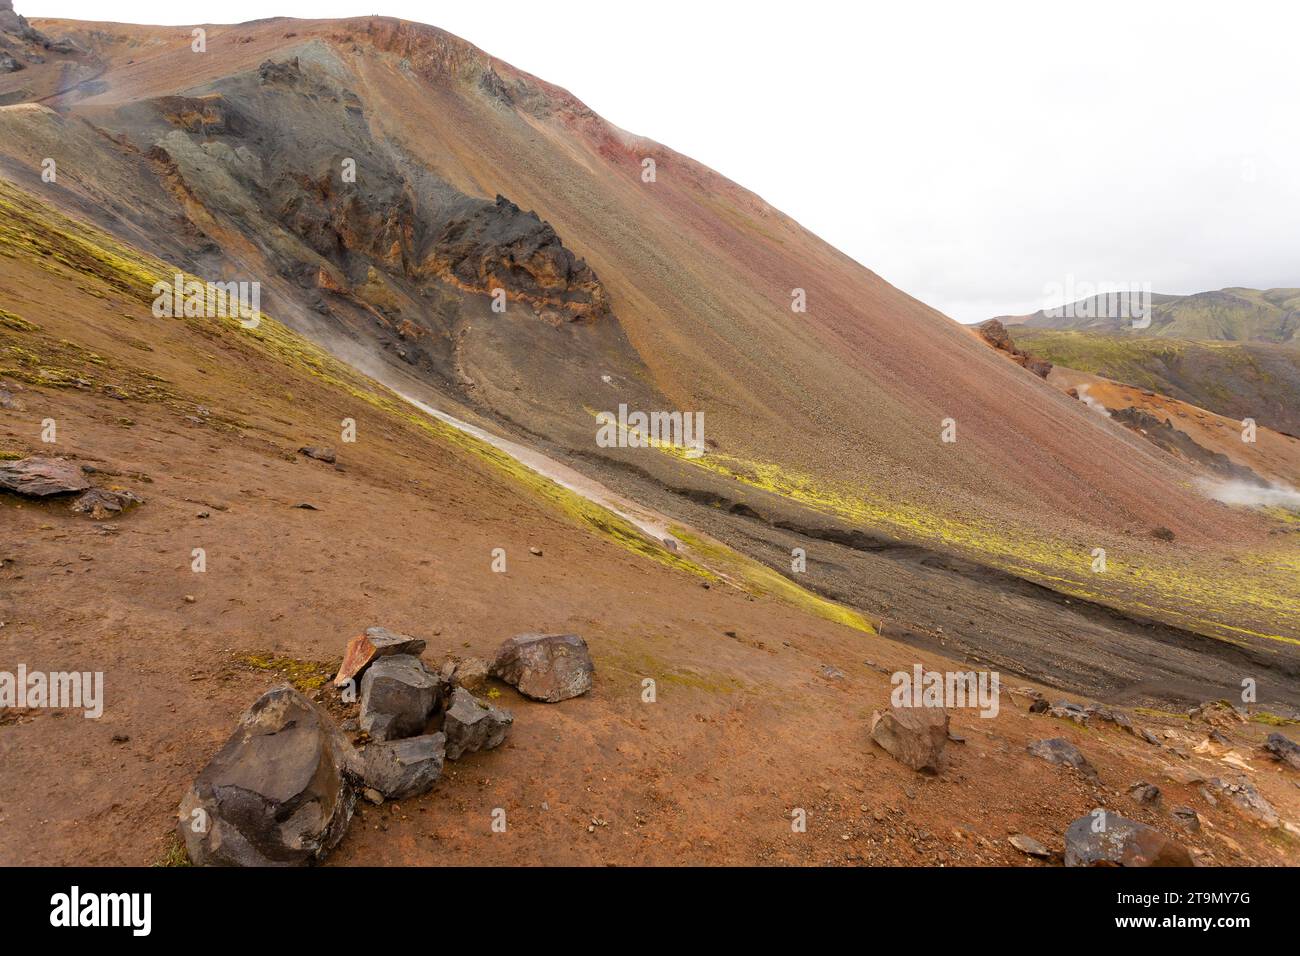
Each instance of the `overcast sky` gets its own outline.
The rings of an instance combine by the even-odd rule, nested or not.
[[[568,89],[614,124],[688,154],[752,190],[891,282],[962,322],[1053,305],[1046,290],[1071,284],[1150,282],[1155,292],[1192,292],[1235,285],[1300,287],[1300,72],[1296,56],[1300,6],[1294,2],[1172,3],[856,3],[845,0],[723,3],[716,0],[509,0],[441,2],[386,0],[14,0],[19,14],[151,23],[233,22],[276,15],[326,17],[381,14],[434,23],[522,69]]]

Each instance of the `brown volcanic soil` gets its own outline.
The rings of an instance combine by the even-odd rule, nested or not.
[[[165,857],[179,795],[250,702],[283,677],[248,663],[277,657],[298,676],[329,672],[349,635],[375,621],[428,638],[432,663],[449,654],[487,655],[506,636],[525,629],[573,629],[589,639],[598,671],[593,693],[558,705],[531,704],[500,688],[518,718],[504,747],[454,763],[432,794],[360,812],[334,863],[796,863],[1019,864],[1027,861],[1005,842],[1009,832],[1027,832],[1057,850],[1067,822],[1101,803],[1173,833],[1168,813],[1141,808],[1124,793],[1139,778],[1160,784],[1167,803],[1196,805],[1206,829],[1186,839],[1206,863],[1295,863],[1296,846],[1200,799],[1186,775],[1230,773],[1222,761],[1190,753],[1207,728],[1168,718],[1138,717],[1139,723],[1169,731],[1186,758],[1109,730],[1085,731],[1026,711],[1005,694],[998,719],[955,714],[951,768],[935,780],[908,771],[866,741],[866,721],[888,696],[888,672],[913,665],[952,668],[943,658],[842,627],[657,564],[579,528],[480,460],[242,342],[238,331],[151,317],[145,307],[87,275],[53,274],[39,263],[0,258],[0,291],[6,308],[40,327],[0,338],[88,377],[84,389],[29,385],[17,392],[26,410],[0,410],[0,434],[7,452],[50,452],[36,438],[43,417],[58,419],[60,454],[104,470],[95,480],[134,489],[148,503],[112,522],[76,517],[60,502],[32,503],[1,495],[0,646],[7,667],[104,670],[107,701],[101,721],[48,710],[7,716],[0,734],[0,863],[149,863]],[[1269,728],[1251,724],[1229,732],[1256,769],[1250,777],[1288,819],[1300,814],[1300,788],[1252,749]],[[1026,741],[1056,734],[1075,739],[1102,774],[1100,788],[1025,754]],[[308,442],[338,447],[339,469],[293,453]],[[338,446],[335,422],[348,414],[358,419],[358,443]],[[104,389],[135,395],[143,382],[166,389],[160,398],[113,399]],[[793,834],[787,819],[793,806],[809,811],[808,833]],[[508,574],[488,571],[493,547],[508,549]],[[190,550],[207,548],[208,572],[190,572]],[[640,702],[644,676],[660,682],[656,704]],[[507,810],[508,833],[489,830],[495,807]],[[842,680],[823,676],[824,664],[841,669]]]

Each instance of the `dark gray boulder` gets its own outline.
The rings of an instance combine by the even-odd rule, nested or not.
[[[1127,819],[1115,813],[1099,809],[1072,822],[1065,833],[1065,863],[1066,867],[1095,866],[1158,867],[1194,865],[1190,853],[1183,845],[1147,825]]]
[[[389,799],[403,799],[422,794],[430,790],[440,777],[443,769],[446,741],[444,733],[436,733],[397,740],[374,742],[367,745],[363,753],[363,772],[365,784]]]
[[[587,645],[581,637],[571,634],[544,634],[528,633],[509,638],[499,649],[492,665],[492,675],[515,687],[526,697],[545,702],[557,702],[584,694],[591,689],[594,667]]]
[[[418,657],[400,654],[381,657],[370,665],[361,681],[360,728],[376,740],[390,740],[419,735],[423,732],[437,704],[442,681],[428,670]]]
[[[466,690],[458,687],[451,694],[449,707],[444,716],[443,730],[446,736],[446,754],[448,759],[457,760],[465,753],[494,748],[502,742],[514,718],[510,711],[498,708],[475,697]]]
[[[286,685],[267,692],[243,715],[233,735],[201,771],[180,804],[178,831],[192,862],[199,865],[259,866],[301,866],[321,860],[345,834],[356,801],[353,780],[361,767],[355,751],[322,711],[296,690]]]

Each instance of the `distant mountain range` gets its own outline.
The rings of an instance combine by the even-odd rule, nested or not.
[[[1300,344],[1300,288],[1268,289],[1228,288],[1187,295],[1151,294],[1151,322],[1148,328],[1135,329],[1131,318],[1114,316],[1116,310],[1105,308],[1105,296],[1085,298],[1059,309],[1035,312],[1029,315],[998,317],[1004,325],[1046,329],[1126,333],[1165,338],[1212,341],[1259,342],[1294,346]]]

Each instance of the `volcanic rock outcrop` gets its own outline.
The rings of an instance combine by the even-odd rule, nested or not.
[[[1051,362],[1033,356],[1017,347],[1003,324],[998,319],[990,319],[976,326],[976,330],[980,336],[988,345],[1002,353],[1017,364],[1044,379],[1050,374],[1053,367]]]
[[[474,291],[489,293],[499,287],[510,296],[524,299],[545,313],[560,313],[574,320],[595,320],[609,313],[608,296],[591,268],[562,244],[554,229],[531,211],[526,213],[503,196],[497,195],[494,203],[481,205],[473,213],[450,221],[437,236],[425,264],[432,271]]]

